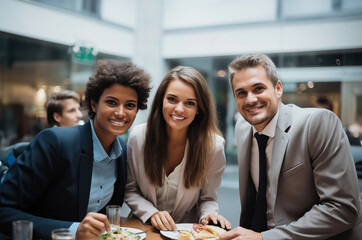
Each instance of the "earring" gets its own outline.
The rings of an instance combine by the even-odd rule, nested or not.
[[[196,114],[197,114],[198,116],[199,112],[198,110]]]

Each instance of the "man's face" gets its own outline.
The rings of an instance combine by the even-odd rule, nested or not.
[[[62,100],[63,110],[61,115],[57,114],[59,113],[54,113],[54,118],[58,123],[59,127],[73,126],[78,125],[81,118],[82,118],[82,114],[80,111],[80,105],[76,100],[69,98],[71,99],[66,99]]]
[[[232,84],[233,84],[234,94],[237,106],[239,111],[246,121],[253,125],[260,133],[276,114],[278,110],[283,88],[279,80],[275,87],[274,87],[271,81],[267,76],[265,69],[261,65],[256,67],[251,67],[235,72]]]

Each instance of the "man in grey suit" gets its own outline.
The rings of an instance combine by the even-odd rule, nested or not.
[[[330,110],[315,108],[301,108],[294,105],[284,105],[281,101],[283,87],[277,76],[275,65],[267,56],[259,54],[248,54],[235,59],[229,66],[230,82],[238,109],[242,116],[236,124],[235,130],[239,167],[239,187],[242,212],[240,219],[240,226],[221,236],[219,240],[241,239],[362,239],[361,225],[362,219],[361,201],[356,171],[348,140],[338,117]],[[265,138],[266,150],[259,143],[259,138]]]

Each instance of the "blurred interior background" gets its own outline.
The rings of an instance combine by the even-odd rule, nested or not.
[[[214,96],[221,128],[226,139],[227,168],[223,183],[227,190],[237,189],[236,158],[234,142],[234,123],[239,116],[228,81],[227,66],[235,57],[245,53],[258,52],[268,54],[277,65],[279,77],[284,85],[283,102],[296,104],[303,107],[317,107],[319,102],[328,101],[330,109],[338,115],[345,127],[353,123],[362,112],[362,0],[158,0],[0,0],[0,148],[22,141],[30,141],[38,132],[47,127],[44,103],[48,95],[63,89],[72,89],[82,95],[87,80],[94,71],[97,59],[107,58],[130,60],[151,73],[154,87],[149,103],[158,84],[169,69],[177,65],[186,65],[195,67],[204,75]],[[135,124],[147,121],[147,111],[139,111]],[[233,211],[239,207],[234,198]],[[222,195],[221,199],[229,199],[228,195]],[[87,115],[84,111],[84,121]]]

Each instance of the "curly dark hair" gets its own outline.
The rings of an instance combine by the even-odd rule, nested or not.
[[[84,104],[88,110],[88,115],[92,120],[96,116],[92,109],[91,104],[92,101],[98,103],[100,97],[105,89],[108,88],[114,84],[119,84],[133,88],[137,92],[138,98],[138,109],[147,109],[147,101],[151,89],[150,84],[151,80],[151,76],[142,69],[138,67],[129,61],[119,61],[108,59],[97,60],[97,69],[95,74],[90,77],[86,85],[85,93],[85,97]]]

